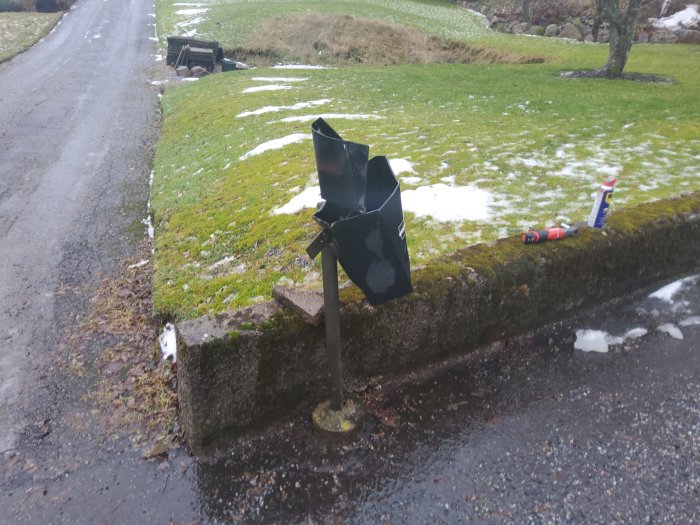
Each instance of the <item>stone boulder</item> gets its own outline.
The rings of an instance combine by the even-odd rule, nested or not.
[[[566,23],[562,28],[558,36],[561,38],[567,38],[577,40],[579,41],[582,40],[582,35],[580,31],[574,24],[570,23]]]
[[[200,78],[205,76],[209,74],[207,70],[203,67],[199,66],[195,66],[191,68],[191,72],[192,76],[196,78]]]
[[[651,35],[650,41],[653,43],[678,43],[678,38],[673,31],[666,29],[661,29]]]
[[[531,27],[531,24],[527,22],[522,22],[515,25],[512,30],[513,34],[527,34]]]
[[[176,68],[176,75],[179,77],[190,77],[193,75],[188,67],[183,65]]]
[[[673,33],[678,39],[678,43],[691,44],[700,44],[700,31],[696,30],[678,30]]]
[[[560,28],[561,27],[556,24],[550,24],[545,28],[544,35],[546,37],[554,37],[558,35]]]

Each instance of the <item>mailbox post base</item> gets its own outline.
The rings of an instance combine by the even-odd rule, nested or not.
[[[358,400],[350,399],[346,399],[340,411],[332,410],[330,400],[320,403],[314,410],[312,414],[312,421],[315,430],[326,438],[333,439],[355,439],[361,437],[364,430],[365,418],[365,411],[363,406]]]

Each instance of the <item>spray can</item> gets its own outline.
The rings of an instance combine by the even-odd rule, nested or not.
[[[598,188],[595,201],[590,215],[588,221],[588,226],[596,228],[602,228],[604,225],[612,198],[616,178],[608,178]]]

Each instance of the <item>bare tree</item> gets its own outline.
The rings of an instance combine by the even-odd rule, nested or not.
[[[609,22],[609,55],[607,63],[599,72],[610,77],[617,77],[621,76],[629,55],[634,38],[635,30],[635,24],[640,7],[649,0],[597,0],[597,12],[602,14]]]

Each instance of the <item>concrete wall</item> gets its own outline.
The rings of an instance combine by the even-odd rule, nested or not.
[[[700,192],[613,213],[604,232],[584,228],[578,237],[535,245],[524,245],[518,237],[503,239],[495,243],[469,247],[413,273],[414,294],[377,308],[369,307],[355,286],[341,291],[341,324],[345,384],[381,374],[408,370],[453,355],[462,354],[502,337],[521,333],[547,322],[566,317],[578,309],[628,293],[660,280],[700,269]],[[222,442],[301,403],[307,403],[325,393],[327,374],[323,327],[310,326],[295,312],[270,303],[243,310],[179,323],[178,383],[182,426],[190,449],[199,453],[209,445]]]

